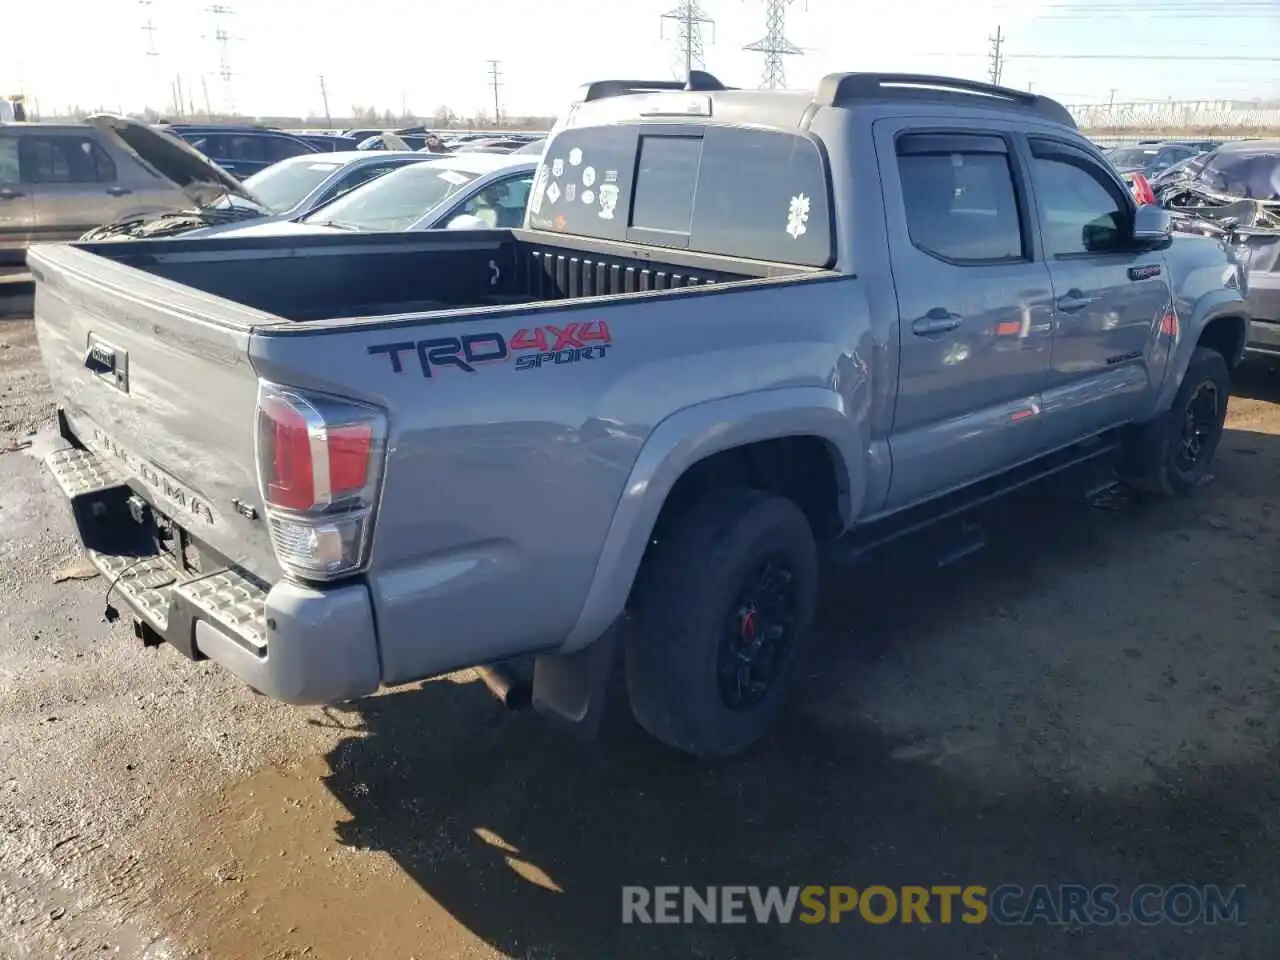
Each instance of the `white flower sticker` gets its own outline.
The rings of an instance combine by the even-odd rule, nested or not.
[[[807,231],[807,222],[810,211],[810,199],[802,193],[791,198],[789,206],[786,231],[793,239],[797,239]]]

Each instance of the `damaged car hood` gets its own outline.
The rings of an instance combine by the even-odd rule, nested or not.
[[[248,202],[265,210],[265,206],[235,178],[179,138],[135,120],[113,115],[103,114],[89,117],[86,122],[114,136],[159,176],[174,183],[199,207],[207,207],[223,197],[231,196]]]

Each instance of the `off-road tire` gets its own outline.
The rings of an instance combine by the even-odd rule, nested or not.
[[[1155,419],[1137,428],[1127,441],[1122,454],[1122,472],[1127,483],[1136,489],[1163,497],[1186,496],[1204,482],[1223,432],[1231,384],[1227,363],[1220,353],[1205,347],[1196,347],[1170,409]],[[1194,465],[1188,466],[1180,458],[1184,429],[1190,408],[1202,390],[1211,390],[1216,397],[1215,418],[1202,442]]]
[[[681,751],[706,759],[724,758],[743,751],[767,733],[785,702],[800,648],[812,622],[819,576],[817,549],[810,525],[796,503],[783,497],[747,488],[719,492],[689,507],[650,548],[633,593],[625,647],[625,672],[628,697],[635,719],[654,738]],[[784,638],[766,658],[773,681],[756,684],[758,700],[731,708],[722,692],[724,665],[737,659],[725,655],[735,641],[729,635],[745,594],[752,593],[757,576],[776,577],[782,570],[786,602],[773,605],[795,609]]]

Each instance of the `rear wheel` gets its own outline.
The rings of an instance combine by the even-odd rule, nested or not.
[[[1172,406],[1164,415],[1143,426],[1131,439],[1125,451],[1126,478],[1134,487],[1165,496],[1187,495],[1204,481],[1222,436],[1230,391],[1230,375],[1225,359],[1217,351],[1197,346]]]
[[[786,698],[800,644],[812,620],[818,581],[817,548],[808,522],[798,506],[786,498],[751,490],[734,490],[691,507],[651,549],[635,593],[626,648],[626,685],[634,716],[647,731],[662,742],[702,758],[726,757],[746,749],[769,730]]]

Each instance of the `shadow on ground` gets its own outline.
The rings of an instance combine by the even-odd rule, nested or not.
[[[1076,789],[1029,773],[1020,789],[1003,792],[949,775],[944,765],[895,759],[895,747],[871,723],[831,727],[801,709],[767,743],[744,759],[710,767],[669,754],[637,736],[624,736],[608,750],[572,743],[531,715],[504,715],[478,684],[438,682],[364,702],[353,712],[366,736],[345,739],[330,755],[326,786],[352,816],[337,828],[342,844],[385,851],[452,919],[506,954],[530,958],[726,957],[947,957],[1261,958],[1278,956],[1276,843],[1280,794],[1280,752],[1241,769],[1195,763],[1151,771],[1141,785],[1114,792]],[[954,924],[872,926],[855,919],[836,926],[623,926],[620,921],[623,885],[866,885],[1133,884],[1186,883],[1248,886],[1245,926],[1116,926],[1092,930]],[[1082,508],[1038,490],[989,513],[993,546],[971,561],[937,571],[908,548],[835,580],[826,593],[824,630],[835,635],[852,623],[858,628],[826,666],[815,666],[800,699],[829,696],[829,687],[913,630],[963,616],[973,594],[1015,588],[1051,556],[1055,564],[1096,562],[1111,538],[1126,538],[1190,516],[1188,504],[1107,504],[1115,509]],[[1267,457],[1238,457],[1239,463],[1279,463],[1276,437],[1237,433],[1224,440],[1224,456],[1267,443]],[[1235,487],[1266,486],[1251,473]]]

